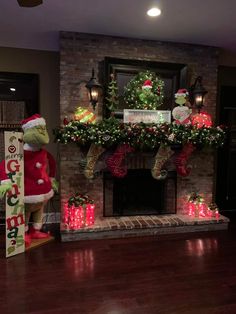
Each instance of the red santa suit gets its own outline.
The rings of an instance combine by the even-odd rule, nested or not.
[[[37,203],[46,201],[50,199],[54,194],[52,187],[51,181],[55,176],[56,168],[56,164],[53,156],[48,152],[44,149],[36,150],[31,150],[33,149],[26,144],[24,146],[24,165],[25,163],[24,172],[24,188],[25,192],[24,203]],[[8,177],[5,170],[5,159],[0,164],[0,180],[1,184],[11,183],[11,181]]]
[[[55,161],[52,155],[47,151],[45,149],[33,150],[31,146],[24,144],[24,164],[26,165],[24,168],[24,176],[25,198],[25,203],[35,203],[42,202],[46,201],[51,198],[54,194],[51,183],[51,179],[55,177],[56,166]]]
[[[5,160],[3,160],[0,164],[0,183],[1,185],[4,184],[10,183],[11,181],[7,175],[5,169]]]

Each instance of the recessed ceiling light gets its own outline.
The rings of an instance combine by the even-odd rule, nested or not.
[[[15,92],[16,90],[16,89],[12,87],[11,86],[10,91]]]
[[[152,16],[150,17],[155,17],[160,15],[161,14],[161,10],[159,8],[155,7],[152,8],[147,11],[147,15]]]

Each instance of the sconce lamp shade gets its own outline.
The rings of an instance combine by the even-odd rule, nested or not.
[[[198,112],[200,112],[202,107],[203,107],[204,102],[204,98],[207,93],[207,90],[203,87],[202,82],[202,77],[200,76],[198,76],[195,81],[193,85],[190,88],[190,101],[192,105],[198,109]]]
[[[97,82],[95,77],[94,76],[94,69],[92,69],[92,76],[88,83],[86,85],[87,91],[88,89],[88,94],[90,102],[92,104],[94,111],[96,106],[96,105],[98,101],[99,96],[102,90],[102,85]]]

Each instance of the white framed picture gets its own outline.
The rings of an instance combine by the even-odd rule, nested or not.
[[[163,122],[170,123],[171,121],[171,111],[167,110],[144,110],[128,109],[124,109],[124,123],[141,123],[139,122],[148,123],[157,123],[155,124],[161,123],[165,123]]]

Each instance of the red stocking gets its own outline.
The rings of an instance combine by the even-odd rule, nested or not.
[[[184,145],[181,151],[177,156],[175,160],[176,169],[177,173],[181,176],[187,176],[190,174],[191,168],[190,166],[187,166],[187,162],[192,153],[196,148],[193,144],[189,143],[188,143]]]
[[[106,162],[107,164],[108,169],[109,169],[113,176],[121,178],[125,176],[127,173],[127,168],[124,164],[124,160],[127,153],[129,153],[133,151],[133,148],[131,147],[127,144],[122,144],[117,147],[113,155],[108,158]]]

